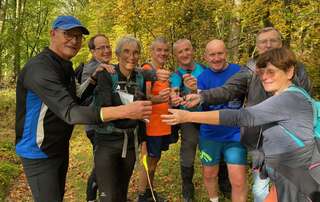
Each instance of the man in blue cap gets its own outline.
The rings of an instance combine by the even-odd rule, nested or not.
[[[16,92],[16,153],[20,156],[25,173],[32,192],[33,198],[35,202],[59,202],[63,201],[65,183],[69,157],[69,142],[73,129],[73,124],[96,124],[113,120],[126,118],[133,119],[148,119],[151,113],[151,102],[147,101],[138,101],[125,105],[113,107],[101,107],[100,111],[88,106],[80,106],[81,102],[86,98],[86,95],[90,95],[95,86],[96,75],[96,71],[80,86],[75,80],[74,71],[70,59],[76,55],[80,49],[83,39],[83,34],[88,35],[89,31],[81,24],[79,20],[72,16],[60,16],[54,21],[50,34],[50,45],[26,64],[18,78]]]

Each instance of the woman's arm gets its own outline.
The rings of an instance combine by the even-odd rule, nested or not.
[[[226,109],[224,110],[204,112],[189,112],[182,110],[176,110],[170,109],[169,112],[173,114],[167,115],[162,115],[163,121],[171,125],[188,122],[198,123],[219,125],[236,126],[244,126],[249,127],[258,126],[290,119],[290,110],[296,109],[294,107],[297,103],[296,99],[287,93],[284,95],[274,96],[257,105],[250,107],[237,110]]]
[[[218,125],[220,124],[219,117],[219,111],[198,112],[190,112],[185,110],[169,109],[168,111],[172,114],[166,115],[161,115],[161,117],[165,123],[169,124],[170,125],[175,125],[181,123],[191,122],[195,123],[210,124]]]

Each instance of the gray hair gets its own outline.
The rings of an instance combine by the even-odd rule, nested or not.
[[[168,41],[163,37],[158,37],[151,43],[150,48],[152,51],[157,43],[168,44]]]
[[[189,45],[193,48],[192,44],[190,40],[183,38],[185,39],[180,39],[176,41],[173,45],[173,52],[175,53],[177,45],[181,43],[185,42],[189,44],[191,44]]]
[[[282,35],[276,28],[272,27],[266,27],[262,29],[257,33],[256,38],[256,42],[258,41],[258,37],[263,33],[269,32],[271,31],[275,31],[278,35],[280,41],[282,41]]]
[[[127,44],[136,44],[138,48],[139,53],[141,53],[141,45],[139,40],[134,37],[130,36],[125,36],[121,38],[120,38],[118,42],[117,43],[115,50],[116,55],[119,56],[122,50],[124,45]]]

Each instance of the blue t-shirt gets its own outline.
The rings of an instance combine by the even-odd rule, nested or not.
[[[216,72],[209,68],[205,69],[202,73],[198,78],[198,89],[205,90],[213,88],[222,86],[227,80],[240,70],[240,66],[236,64],[229,64],[227,68],[220,72]],[[201,124],[200,129],[200,138],[221,142],[230,141],[240,141],[240,131],[239,127],[230,127],[218,125]],[[237,109],[241,108],[243,104],[243,100],[239,99],[235,99],[224,104],[216,105],[202,105],[202,111],[210,111],[224,109]]]
[[[171,86],[171,88],[179,88],[180,92],[185,95],[190,93],[190,89],[189,89],[183,85],[183,75],[189,73],[188,71],[180,67],[178,67],[177,71],[172,74],[170,78]],[[190,74],[196,78],[197,78],[201,75],[205,68],[206,67],[195,62],[195,67]],[[196,109],[189,109],[187,110],[194,111],[198,109]],[[181,107],[179,108],[184,109],[186,109],[187,108]]]

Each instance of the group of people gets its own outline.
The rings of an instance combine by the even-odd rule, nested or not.
[[[50,45],[26,64],[18,78],[17,86],[16,135],[16,152],[20,157],[35,202],[52,202],[63,201],[69,154],[69,142],[74,124],[86,124],[86,133],[93,146],[94,156],[94,165],[87,184],[87,201],[95,201],[98,197],[100,202],[126,202],[129,184],[136,160],[147,155],[147,171],[143,166],[139,166],[138,202],[167,200],[154,191],[154,176],[162,151],[168,150],[170,144],[174,143],[172,125],[179,124],[181,141],[180,156],[182,195],[183,201],[190,202],[195,201],[195,190],[193,182],[195,156],[198,148],[203,169],[204,184],[211,202],[219,201],[218,186],[231,183],[231,201],[246,201],[248,192],[247,184],[247,150],[252,157],[254,171],[253,196],[255,202],[263,202],[269,193],[269,177],[277,189],[278,201],[316,201],[319,185],[307,171],[309,160],[314,148],[312,106],[303,95],[286,90],[291,86],[298,86],[310,92],[310,82],[302,64],[297,62],[293,52],[283,46],[280,32],[271,27],[264,28],[257,34],[256,41],[257,56],[249,61],[244,67],[227,62],[227,48],[222,40],[214,39],[207,43],[204,53],[205,65],[194,61],[194,50],[189,39],[178,39],[172,47],[177,64],[176,70],[172,73],[165,67],[170,51],[169,43],[162,37],[156,38],[150,46],[151,60],[140,67],[141,44],[136,38],[129,36],[122,37],[116,44],[115,53],[118,64],[111,64],[112,50],[108,37],[102,34],[95,35],[89,39],[88,46],[93,58],[83,67],[81,82],[77,83],[70,59],[77,54],[83,41],[83,35],[88,35],[89,31],[74,16],[60,16],[53,22],[50,34]],[[283,172],[284,167],[293,171],[289,173],[302,175],[308,182],[301,182]],[[291,163],[296,159],[291,154],[309,153],[300,158],[298,163]],[[221,173],[227,173],[230,179],[217,180]],[[293,138],[286,131],[293,131],[297,137]],[[296,139],[302,140],[296,143]]]

